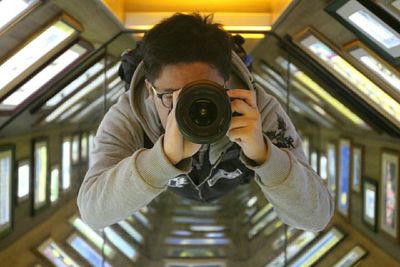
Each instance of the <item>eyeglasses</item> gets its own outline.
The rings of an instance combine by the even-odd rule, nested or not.
[[[173,106],[173,95],[172,97],[173,92],[180,90],[181,88],[173,90],[169,92],[165,93],[158,93],[158,91],[157,87],[153,84],[151,84],[151,87],[154,93],[161,101],[164,107],[169,108],[167,109],[171,110]],[[227,89],[225,82],[223,86],[225,90],[229,90]]]
[[[151,83],[151,87],[154,93],[161,101],[164,107],[165,107],[171,110],[173,106],[173,95],[172,97],[173,92],[181,89],[181,88],[173,90],[173,91],[165,93],[160,93],[156,92],[159,90],[152,84]]]

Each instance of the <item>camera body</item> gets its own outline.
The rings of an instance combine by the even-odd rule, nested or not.
[[[225,136],[230,126],[232,114],[231,107],[231,101],[224,87],[215,82],[208,80],[199,80],[186,84],[182,89],[177,101],[175,114],[178,127],[185,138],[194,143],[203,144],[209,144],[214,142]]]

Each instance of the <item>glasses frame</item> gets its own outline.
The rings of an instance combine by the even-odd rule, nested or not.
[[[154,93],[160,100],[164,107],[168,108],[170,111],[172,108],[172,106],[170,107],[165,104],[163,100],[163,96],[166,95],[172,95],[173,93],[174,92],[182,89],[184,87],[176,89],[175,89],[170,92],[164,93],[160,93],[158,92],[158,88],[152,83],[151,82],[151,87]],[[226,85],[226,82],[224,82],[223,86],[225,90],[229,90],[228,89]]]
[[[158,89],[152,82],[151,87],[154,93],[160,100],[164,107],[168,108],[170,111],[172,108],[172,106],[170,107],[164,103],[163,98],[164,95],[172,95],[173,93],[174,92],[182,89],[183,88],[176,89],[170,92],[164,93],[160,93],[159,94]]]

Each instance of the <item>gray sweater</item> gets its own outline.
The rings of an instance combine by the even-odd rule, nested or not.
[[[153,104],[149,99],[143,81],[144,73],[142,63],[133,76],[130,88],[106,114],[97,131],[91,156],[91,163],[79,191],[78,198],[78,205],[82,219],[94,229],[100,229],[124,219],[149,203],[167,188],[169,179],[190,172],[192,164],[191,159],[185,160],[178,166],[172,165],[165,156],[162,146],[163,137],[161,124]],[[334,203],[327,189],[323,184],[320,177],[310,168],[302,149],[301,141],[292,123],[275,98],[269,95],[262,89],[254,85],[252,75],[237,56],[233,54],[234,74],[239,77],[246,87],[256,91],[258,108],[261,114],[263,131],[268,147],[268,160],[258,167],[242,153],[240,158],[247,168],[255,171],[255,180],[265,196],[273,205],[276,212],[284,222],[298,228],[313,231],[319,231],[325,228],[333,215]],[[210,145],[209,158],[211,164],[215,163],[231,141],[226,137]],[[143,130],[154,144],[153,148],[145,150]],[[291,144],[282,149],[285,142]]]

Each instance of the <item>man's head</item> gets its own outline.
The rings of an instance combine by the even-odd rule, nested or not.
[[[205,79],[212,80],[222,85],[228,80],[231,70],[231,56],[232,46],[229,34],[222,29],[220,24],[213,24],[210,16],[203,17],[198,14],[187,15],[178,13],[156,25],[150,31],[146,33],[141,46],[141,51],[143,58],[147,89],[155,104],[164,128],[169,109],[155,93],[161,94],[182,88],[186,84],[195,80]]]

